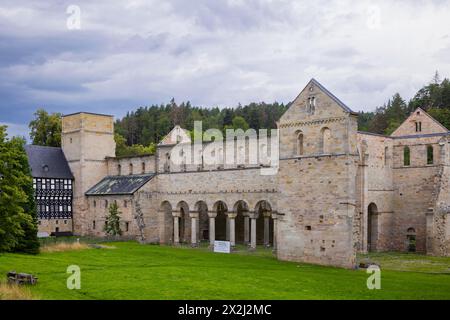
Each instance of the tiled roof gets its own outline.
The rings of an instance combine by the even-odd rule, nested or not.
[[[145,184],[153,178],[156,174],[145,174],[143,175],[137,175],[115,176],[108,176],[103,179],[98,183],[88,190],[85,195],[89,196],[110,195],[129,195],[133,194]]]
[[[63,152],[61,148],[55,147],[51,147],[31,145],[26,145],[25,148],[28,157],[28,161],[31,168],[33,177],[50,178],[73,179],[73,176],[70,169],[67,161]]]

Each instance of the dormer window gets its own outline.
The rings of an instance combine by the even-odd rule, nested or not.
[[[47,165],[43,165],[43,167],[42,167],[44,172],[48,172],[49,170],[49,166]]]

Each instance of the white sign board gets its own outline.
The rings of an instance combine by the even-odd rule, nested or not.
[[[49,237],[49,234],[46,232],[38,232],[37,237],[40,238],[44,238]]]
[[[214,252],[225,253],[230,253],[230,242],[228,241],[214,241]]]

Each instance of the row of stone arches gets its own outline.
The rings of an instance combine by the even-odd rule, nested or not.
[[[196,246],[201,242],[208,242],[212,245],[215,240],[230,241],[231,246],[238,244],[243,244],[247,245],[251,248],[256,248],[257,245],[263,245],[267,247],[276,246],[276,224],[277,214],[272,208],[271,204],[265,200],[259,201],[253,209],[243,200],[238,200],[231,208],[223,201],[217,201],[209,209],[206,202],[198,201],[191,209],[186,201],[179,201],[174,208],[169,201],[162,201],[160,210],[164,219],[164,233],[162,242],[175,244],[184,243],[191,243],[191,245]]]

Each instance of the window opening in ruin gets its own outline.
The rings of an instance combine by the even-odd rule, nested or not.
[[[410,148],[407,146],[404,147],[403,158],[404,166],[409,166],[410,164]]]
[[[416,252],[416,233],[414,228],[409,228],[407,231],[407,248],[408,252]]]
[[[427,146],[427,163],[428,165],[433,164],[434,161],[433,156],[433,146],[429,145],[431,146]]]

